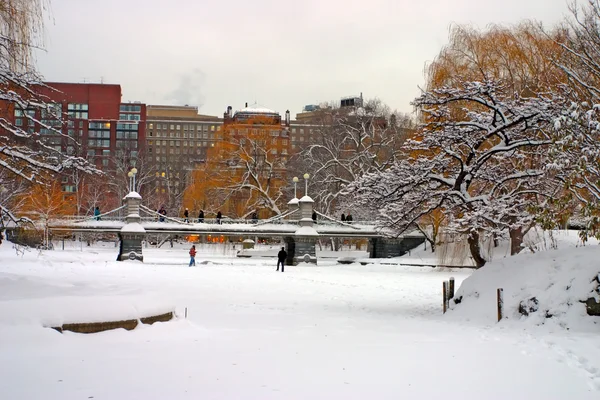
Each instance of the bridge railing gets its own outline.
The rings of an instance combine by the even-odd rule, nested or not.
[[[116,215],[102,216],[98,219],[93,216],[87,216],[74,215],[70,216],[62,216],[52,219],[50,223],[58,223],[62,222],[69,223],[87,222],[92,223],[97,221],[114,222],[125,222],[125,217]],[[161,221],[159,216],[141,216],[141,222],[152,223],[156,222],[167,223],[179,222],[185,224],[185,218],[175,217],[168,217],[166,221]],[[256,220],[248,219],[237,219],[225,217],[221,219],[221,225],[236,224],[245,224],[249,225],[258,224],[265,221],[260,219]],[[346,226],[350,223],[343,223],[333,220],[323,219],[319,218],[316,225],[327,226]],[[269,221],[268,224],[280,225],[285,224],[289,224],[298,225],[299,219],[281,219],[277,220]],[[353,221],[350,225],[362,225],[371,226],[374,224],[369,221]],[[204,218],[203,223],[208,224],[217,224],[217,218]],[[195,224],[199,223],[197,218],[189,218],[189,224]]]

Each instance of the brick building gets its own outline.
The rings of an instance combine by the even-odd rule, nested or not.
[[[134,160],[145,141],[145,124],[146,106],[141,103],[121,103],[121,85],[107,84],[66,83],[49,82],[44,86],[37,87],[36,92],[48,99],[54,112],[15,109],[12,116],[14,124],[30,132],[39,132],[41,136],[46,138],[46,143],[66,154],[84,156],[98,168],[109,172],[115,168],[116,157],[128,157]],[[63,179],[63,191],[74,192],[78,189],[68,179]],[[32,117],[40,123],[27,118],[26,114]],[[76,140],[69,140],[67,136]],[[47,128],[43,125],[54,128]]]

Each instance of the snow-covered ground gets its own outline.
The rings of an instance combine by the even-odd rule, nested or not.
[[[235,259],[232,249],[198,245],[197,267],[188,268],[187,246],[144,250],[145,262],[115,262],[116,250],[111,243],[83,246],[68,244],[64,250],[30,251],[19,257],[6,241],[0,247],[0,391],[2,399],[360,399],[584,399],[600,399],[600,333],[510,322],[494,323],[495,308],[478,305],[471,313],[460,313],[458,308],[442,316],[441,282],[454,275],[458,285],[472,274],[472,269],[451,270],[387,265],[337,265],[334,259],[319,260],[320,266],[286,267],[286,273],[275,272],[275,260],[267,258]],[[180,318],[171,322],[140,326],[132,331],[118,330],[89,335],[61,333],[44,327],[62,323],[123,319],[161,312],[175,308]]]

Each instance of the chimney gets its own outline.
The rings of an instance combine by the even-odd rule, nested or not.
[[[289,126],[290,124],[290,111],[288,110],[286,110],[285,117],[285,122],[286,126]]]
[[[230,118],[232,117],[232,106],[228,106],[227,109],[227,113]]]

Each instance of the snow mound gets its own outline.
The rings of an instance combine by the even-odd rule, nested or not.
[[[600,302],[598,277],[600,273],[600,247],[593,245],[584,247],[550,250],[534,254],[522,254],[491,262],[475,272],[462,283],[455,296],[455,300],[451,300],[449,318],[464,319],[477,319],[492,323],[496,321],[496,289],[502,287],[504,294],[504,318],[502,323],[522,323],[588,331],[600,332],[600,317],[588,316],[584,302],[591,297]]]

